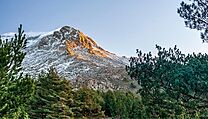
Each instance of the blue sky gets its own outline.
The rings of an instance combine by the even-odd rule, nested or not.
[[[151,51],[155,52],[155,43],[166,48],[172,47],[176,45],[185,53],[200,52],[205,53],[208,49],[208,44],[203,44],[198,31],[186,28],[183,21],[176,12],[181,0],[0,0],[0,12],[1,16],[0,21],[0,34],[16,31],[19,24],[23,24],[24,30],[27,32],[42,32],[51,31],[62,26],[67,25],[75,27],[94,39],[97,43],[105,49],[118,55],[135,56],[135,49],[140,49],[145,52]]]

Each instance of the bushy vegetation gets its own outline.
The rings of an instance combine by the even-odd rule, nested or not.
[[[104,101],[104,105],[103,107],[105,111],[105,114],[110,117],[126,119],[136,119],[140,118],[140,119],[145,117],[144,108],[139,97],[134,94],[130,92],[125,92],[127,93],[120,91],[109,91],[103,94]]]
[[[129,74],[133,79],[137,80],[141,87],[139,91],[142,99],[142,102],[147,110],[146,110],[151,118],[190,118],[207,117],[208,108],[207,104],[208,100],[207,95],[208,97],[208,54],[190,54],[186,55],[181,53],[181,52],[176,46],[172,49],[167,50],[158,46],[156,46],[158,53],[155,57],[151,53],[143,53],[140,51],[137,52],[138,56],[130,59],[130,65],[127,69]]]

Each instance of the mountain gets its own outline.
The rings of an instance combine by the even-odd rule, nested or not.
[[[102,48],[91,38],[80,31],[72,27],[68,26],[63,27],[50,32],[46,32],[34,33],[35,32],[26,33],[28,41],[27,48],[24,50],[27,54],[23,62],[23,70],[24,74],[29,74],[36,77],[41,71],[45,71],[51,67],[56,68],[59,74],[67,79],[72,80],[73,85],[76,87],[85,86],[89,86],[95,89],[101,89],[105,90],[110,89],[125,89],[129,87],[129,78],[125,70],[125,67],[128,63],[128,59],[125,57],[120,57]],[[2,34],[2,38],[10,38],[15,33]]]

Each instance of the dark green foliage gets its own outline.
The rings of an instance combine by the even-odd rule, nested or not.
[[[192,54],[186,55],[182,54],[180,50],[176,46],[172,49],[167,50],[163,49],[159,46],[156,46],[158,52],[157,56],[154,56],[150,53],[144,54],[140,51],[137,51],[138,57],[134,58],[131,58],[129,67],[127,67],[127,71],[132,78],[138,80],[138,83],[143,87],[139,90],[140,96],[141,94],[143,104],[146,106],[146,111],[150,114],[151,118],[182,117],[180,116],[186,117],[190,115],[192,117],[197,115],[206,116],[208,105],[207,107],[208,97],[207,99],[208,93],[208,54]]]
[[[141,100],[135,95],[129,92],[126,93],[121,91],[109,91],[105,93],[104,94],[104,103],[103,110],[105,110],[105,115],[109,117],[121,118],[122,119],[129,119],[129,118],[133,119],[144,118],[143,107],[141,103]]]
[[[139,100],[137,96],[134,96],[134,99],[132,99],[133,104],[132,104],[130,109],[129,112],[129,119],[139,119],[137,118],[141,119],[145,119],[149,118],[147,113],[146,112],[145,108],[140,99]]]
[[[22,31],[22,27],[20,24],[20,28],[18,30],[18,35],[15,34],[15,37],[9,40],[4,40],[0,39],[0,113],[1,117],[6,118],[10,118],[21,119],[28,118],[28,113],[27,115],[26,108],[27,104],[32,96],[34,92],[34,81],[28,76],[24,77],[20,71],[21,69],[21,64],[24,58],[25,54],[23,51],[26,45],[26,41],[24,33],[24,31]]]
[[[33,100],[32,100],[28,109],[29,117],[33,119],[62,118],[89,118],[89,119],[93,118],[97,119],[98,118],[104,118],[105,116],[109,117],[113,117],[125,119],[131,118],[134,119],[141,118],[145,117],[143,113],[144,108],[139,98],[135,95],[129,92],[127,93],[119,91],[111,92],[113,91],[104,92],[96,91],[87,87],[83,87],[75,91],[72,91],[73,88],[71,86],[70,81],[60,78],[57,74],[54,69],[50,69],[48,73],[44,73],[40,75],[36,83],[36,91]]]
[[[18,35],[15,34],[15,37],[11,39],[7,40],[9,39],[4,40],[0,39],[0,73],[0,78],[6,78],[10,80],[14,80],[15,79],[23,77],[21,75],[17,76],[17,74],[21,69],[21,64],[25,56],[25,54],[22,50],[24,49],[26,45],[26,41],[27,41],[25,37],[24,31],[22,30],[22,26],[21,24],[19,29],[18,27]]]
[[[190,2],[185,3],[183,0],[181,3],[181,5],[177,12],[179,13],[180,17],[184,18],[186,26],[192,29],[196,29],[203,32],[201,32],[201,37],[203,41],[203,42],[208,41],[208,10],[208,1],[206,0],[189,0]]]
[[[112,91],[108,91],[108,92],[104,94],[104,99],[105,105],[104,106],[105,114],[110,117],[115,117],[117,115],[116,112],[116,98],[113,92]]]
[[[53,69],[50,69],[48,73],[42,73],[39,77],[37,81],[36,88],[36,90],[34,98],[30,105],[29,111],[30,113],[30,118],[36,119],[53,118],[65,118],[67,119],[73,116],[72,108],[73,104],[72,86],[71,85],[69,81],[61,78],[58,76],[56,71],[52,68]]]
[[[27,105],[31,99],[31,98],[34,93],[34,82],[31,78],[27,77],[25,77],[20,80],[10,81],[6,82],[5,86],[4,84],[0,86],[1,87],[0,92],[1,97],[0,98],[0,115],[7,118],[17,118],[21,119],[28,118],[28,115],[26,109]]]
[[[104,117],[104,112],[100,109],[102,108],[101,105],[103,105],[104,101],[103,103],[103,98],[99,92],[97,91],[95,91],[86,87],[84,87],[75,92],[75,94],[74,98],[78,103],[77,108],[74,110],[73,110],[75,113],[75,117],[78,118],[100,118]]]

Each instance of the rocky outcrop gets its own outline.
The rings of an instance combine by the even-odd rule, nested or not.
[[[106,51],[97,45],[97,43],[91,38],[85,35],[84,33],[80,32],[80,31],[68,26],[65,26],[61,28],[60,31],[55,31],[53,35],[56,38],[62,40],[60,41],[65,41],[67,51],[70,56],[80,57],[78,52],[77,54],[76,51],[77,49],[87,51],[89,54],[94,55],[101,57],[110,57],[108,56],[112,54],[111,53]],[[41,44],[47,44],[47,43],[43,41]]]

